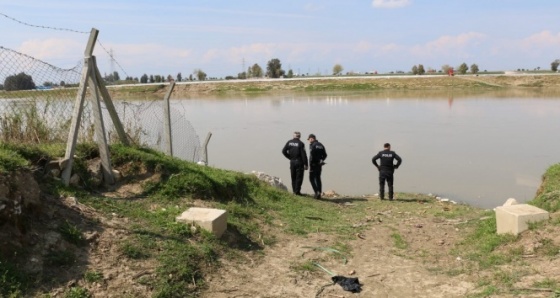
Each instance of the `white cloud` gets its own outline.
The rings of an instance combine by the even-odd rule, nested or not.
[[[410,52],[415,56],[422,57],[436,57],[441,55],[456,56],[465,56],[469,48],[479,46],[486,38],[485,34],[474,32],[469,32],[453,36],[447,35],[421,45],[417,45],[411,48]]]
[[[411,4],[413,0],[373,0],[372,5],[373,7],[380,8],[399,8],[407,6]]]
[[[530,36],[521,41],[523,47],[529,49],[533,48],[548,47],[558,47],[560,44],[560,33],[555,34],[549,31],[543,31],[538,33],[537,33]]]
[[[75,40],[51,38],[42,40],[36,39],[28,40],[22,43],[18,50],[18,51],[26,54],[27,55],[59,67],[65,67],[59,66],[58,61],[64,60],[67,61],[72,61],[73,64],[80,59],[83,58],[83,54],[85,45]]]

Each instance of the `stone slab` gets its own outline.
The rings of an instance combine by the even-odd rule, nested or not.
[[[227,228],[227,214],[226,210],[207,208],[191,207],[180,215],[176,217],[176,221],[185,223],[190,224],[195,224],[208,231],[211,232],[219,238],[224,233]]]
[[[534,206],[526,204],[518,204],[516,205],[500,206],[495,208],[497,227],[497,233],[500,234],[510,233],[516,235],[528,229],[529,222],[537,222],[549,219],[549,212]]]

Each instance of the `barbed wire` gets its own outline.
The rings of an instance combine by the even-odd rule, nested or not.
[[[19,20],[15,18],[0,12],[0,15],[5,17],[6,18],[23,25],[36,28],[44,29],[48,29],[61,31],[65,31],[83,34],[89,34],[90,32],[81,31],[72,29],[64,28],[60,28],[47,26],[35,25],[24,22]],[[125,75],[125,77],[129,77],[128,73],[125,70],[122,66],[109,52],[101,43],[98,39],[97,41],[97,45],[98,43],[104,51],[105,51],[112,61],[116,63],[116,64],[119,68]]]
[[[97,40],[97,42],[101,47],[108,55],[112,61],[114,61],[123,72],[124,72],[125,76],[125,77],[129,77],[127,73],[124,69],[116,59],[114,59],[113,55],[111,55],[107,49],[103,46],[99,40]]]
[[[37,25],[30,24],[19,20],[0,12],[0,15],[5,17],[11,20],[26,26],[38,28],[55,30],[62,31],[66,31],[78,33],[83,34],[88,34],[89,32],[74,30],[75,29],[61,28],[53,27]]]

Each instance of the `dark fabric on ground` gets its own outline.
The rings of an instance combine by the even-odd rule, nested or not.
[[[349,291],[355,293],[359,293],[361,290],[361,286],[359,282],[358,278],[350,278],[342,276],[332,276],[332,281],[335,283],[339,284],[344,290]]]

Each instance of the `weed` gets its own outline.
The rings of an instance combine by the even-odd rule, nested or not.
[[[545,238],[540,240],[540,242],[541,246],[537,249],[538,252],[551,257],[558,255],[560,252],[560,246],[556,245],[551,239]]]
[[[140,247],[139,247],[134,244],[129,242],[124,242],[126,243],[122,244],[121,249],[122,253],[127,257],[131,259],[145,259],[149,257],[149,255],[145,250]]]
[[[83,245],[85,243],[84,238],[81,231],[77,228],[77,226],[72,224],[66,220],[61,226],[60,225],[59,231],[64,239],[69,242],[79,246]]]
[[[0,297],[11,297],[9,298],[23,297],[22,292],[24,281],[24,277],[15,267],[10,264],[0,260]]]
[[[70,251],[66,250],[62,251],[52,251],[47,254],[45,258],[45,263],[49,265],[56,266],[61,266],[70,265],[74,263],[76,259],[74,254]]]
[[[79,287],[72,287],[65,293],[64,298],[87,298],[91,297],[91,294],[87,291],[89,290]]]
[[[395,246],[396,247],[400,249],[404,249],[408,248],[408,243],[404,240],[400,234],[396,233],[392,233],[391,236],[393,238]]]
[[[103,279],[103,275],[101,272],[93,271],[87,271],[84,275],[84,280],[89,283],[97,282],[102,280]]]
[[[554,279],[549,278],[545,278],[545,279],[539,281],[535,281],[533,284],[533,287],[538,288],[545,288],[559,290],[558,287],[558,281]]]

